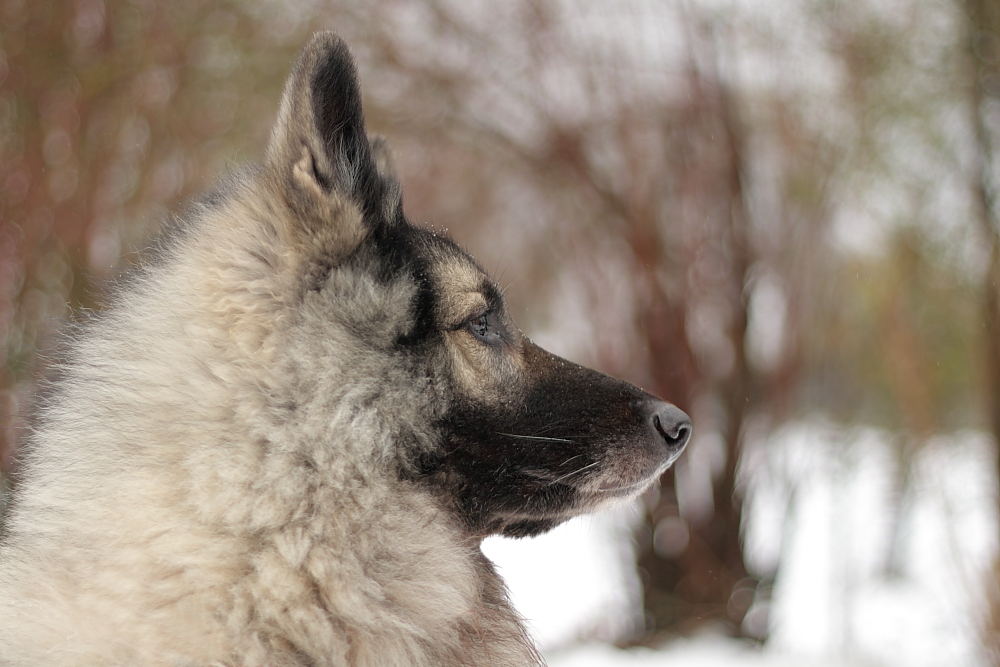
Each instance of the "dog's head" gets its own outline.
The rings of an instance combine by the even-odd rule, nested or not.
[[[360,383],[350,373],[380,384],[357,403],[379,413],[374,419],[389,426],[397,443],[394,464],[400,477],[425,487],[459,515],[471,534],[536,535],[573,515],[643,491],[676,459],[689,439],[692,424],[683,412],[629,384],[561,359],[532,344],[511,320],[498,287],[469,255],[444,236],[411,225],[404,217],[399,186],[389,172],[384,146],[366,134],[356,70],[346,45],[332,33],[320,33],[306,46],[289,77],[261,179],[273,200],[282,245],[294,249],[299,301],[297,326],[336,342],[337,352],[321,354],[303,364],[300,403],[314,402],[324,383],[342,386]]]

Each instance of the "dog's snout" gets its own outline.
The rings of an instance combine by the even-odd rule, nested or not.
[[[667,403],[660,403],[654,410],[650,418],[650,424],[655,433],[658,440],[664,443],[671,455],[677,456],[688,442],[692,432],[692,424],[688,415],[677,407]]]

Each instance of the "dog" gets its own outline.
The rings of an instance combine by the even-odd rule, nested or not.
[[[244,167],[192,206],[187,217],[113,294],[107,307],[71,332],[21,451],[20,478],[0,548],[0,666],[219,667],[538,665],[542,662],[506,597],[504,585],[478,547],[485,536],[534,536],[575,515],[635,496],[655,481],[684,449],[692,424],[681,410],[631,385],[547,353],[522,334],[508,315],[501,290],[466,252],[443,234],[409,224],[384,141],[366,134],[356,67],[346,44],[332,33],[316,34],[291,70],[262,165]]]

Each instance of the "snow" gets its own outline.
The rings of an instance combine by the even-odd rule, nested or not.
[[[547,656],[549,667],[685,667],[689,666],[706,667],[848,667],[856,663],[810,658],[794,654],[778,655],[737,640],[707,634],[702,636],[673,642],[666,650],[656,650],[644,648],[621,650],[606,644],[589,644]]]
[[[564,646],[580,638],[596,638],[610,641],[630,633],[642,626],[641,587],[634,565],[634,556],[631,541],[631,527],[641,518],[635,507],[625,506],[599,515],[576,518],[537,538],[518,540],[495,537],[484,540],[483,551],[497,566],[508,585],[514,605],[526,619],[536,641],[544,648]]]
[[[919,445],[875,428],[842,428],[814,418],[786,425],[746,451],[741,475],[746,481],[744,540],[748,566],[760,576],[775,576],[771,596],[759,595],[746,620],[766,628],[767,640],[762,646],[707,633],[669,643],[660,650],[620,650],[607,642],[626,636],[642,623],[641,592],[635,571],[631,529],[641,517],[638,503],[595,517],[576,519],[537,539],[515,541],[492,537],[483,547],[508,582],[515,606],[526,618],[551,667],[698,665],[908,666],[976,666],[989,664],[980,645],[984,582],[997,551],[996,451],[991,437],[973,431],[940,436]]]

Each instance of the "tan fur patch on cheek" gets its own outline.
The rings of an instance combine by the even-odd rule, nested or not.
[[[459,330],[446,333],[445,339],[451,358],[452,375],[458,385],[471,398],[488,403],[495,403],[500,396],[508,396],[520,394],[518,388],[525,384],[525,376],[522,357],[513,349],[503,350],[492,349],[476,340],[467,331]]]

